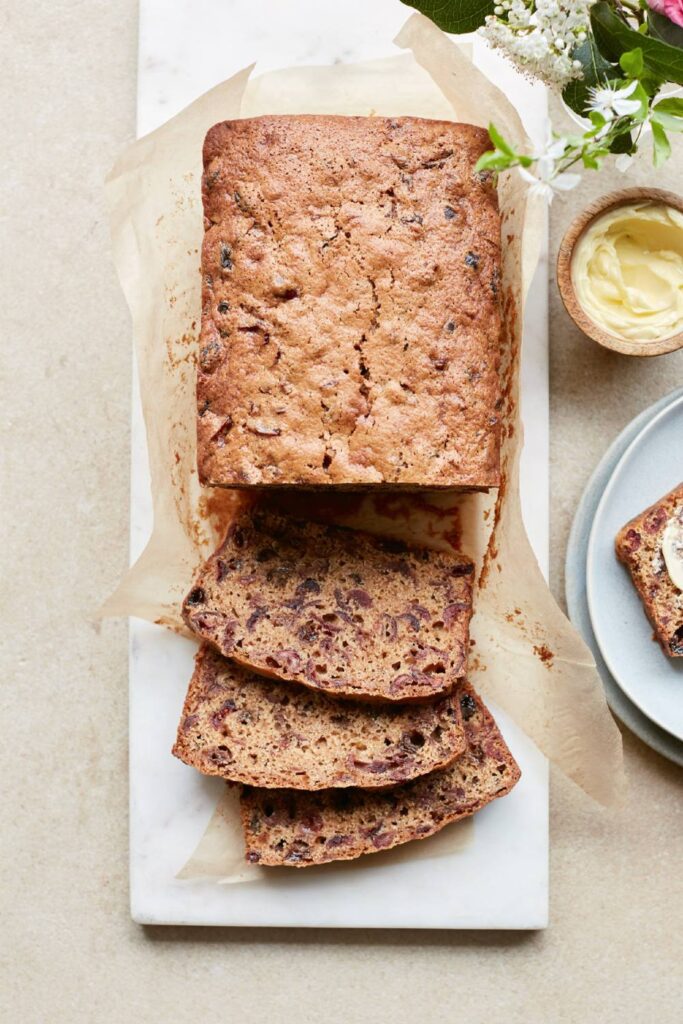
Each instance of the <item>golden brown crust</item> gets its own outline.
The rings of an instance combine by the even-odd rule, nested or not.
[[[296,682],[342,697],[383,701],[425,700],[451,690],[466,671],[472,603],[473,563],[463,555],[448,555],[374,537],[354,530],[302,521],[259,507],[235,520],[221,546],[201,568],[183,605],[183,618],[196,635],[214,645],[225,656],[262,674]]]
[[[448,767],[385,792],[369,792],[361,789],[308,794],[287,790],[244,789],[241,799],[242,822],[245,835],[247,861],[267,866],[306,867],[338,860],[354,859],[364,854],[375,853],[411,841],[428,838],[452,822],[473,814],[493,800],[510,792],[520,778],[521,772],[492,717],[472,688],[465,683],[460,693],[468,747],[463,755]]]
[[[360,705],[334,699],[295,684],[285,684],[255,675],[224,659],[207,645],[201,645],[183,710],[173,754],[203,773],[259,787],[287,787],[304,790],[354,786],[375,789],[398,784],[447,765],[463,753],[466,744],[458,695],[446,696],[424,704]]]
[[[662,555],[662,538],[667,522],[672,518],[678,518],[683,522],[683,482],[626,524],[617,535],[615,543],[616,554],[628,568],[645,610],[664,653],[671,657],[683,657],[683,593],[676,588],[669,576]]]
[[[487,132],[474,126],[411,118],[283,116],[224,122],[213,127],[205,139],[203,193],[206,231],[202,251],[203,287],[201,345],[197,379],[199,472],[203,483],[234,487],[274,485],[486,488],[499,484],[499,450],[500,226],[496,194],[488,175],[474,174],[474,163],[490,145]]]

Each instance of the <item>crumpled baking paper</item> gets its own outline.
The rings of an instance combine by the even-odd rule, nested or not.
[[[412,16],[395,42],[409,53],[364,64],[290,68],[253,78],[248,67],[205,95],[160,128],[132,145],[117,162],[107,182],[116,265],[132,315],[149,455],[154,523],[148,546],[101,611],[106,615],[132,615],[184,631],[178,608],[196,567],[216,547],[231,515],[248,499],[236,492],[202,489],[196,472],[194,379],[200,321],[200,251],[203,229],[200,186],[202,141],[208,128],[219,120],[269,113],[324,113],[447,118],[486,126],[493,118],[503,134],[521,146],[528,145],[519,116],[504,94],[452,42],[421,15]],[[518,468],[523,436],[519,410],[519,373],[524,299],[537,262],[543,221],[520,176],[512,171],[499,179],[503,243],[503,286],[506,332],[503,342],[504,422],[503,485],[490,495],[388,494],[315,498],[293,495],[307,513],[443,549],[461,548],[474,558],[478,570],[470,677],[478,690],[506,710],[550,759],[590,795],[606,805],[616,802],[623,789],[621,735],[609,712],[591,653],[553,600],[528,541],[521,517]],[[239,862],[234,795],[227,791],[187,872],[240,881],[257,876]]]

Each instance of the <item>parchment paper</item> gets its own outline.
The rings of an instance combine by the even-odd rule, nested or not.
[[[414,14],[395,42],[411,52],[382,61],[314,68],[292,68],[251,79],[248,67],[128,149],[116,164],[107,183],[116,264],[132,314],[150,462],[154,525],[148,546],[101,611],[105,615],[134,615],[183,631],[178,608],[197,565],[217,545],[231,514],[246,500],[236,492],[201,489],[196,474],[194,373],[200,316],[201,152],[205,131],[218,120],[267,113],[411,114],[487,125],[493,118],[503,134],[522,146],[528,145],[519,117],[507,98],[429,20]],[[312,515],[445,549],[460,548],[473,557],[478,568],[470,677],[477,689],[505,709],[553,762],[595,799],[607,805],[617,800],[623,788],[621,736],[609,712],[591,653],[552,599],[529,543],[520,517],[519,472],[522,432],[519,411],[519,371],[524,299],[537,261],[541,222],[516,171],[500,177],[499,194],[503,224],[503,288],[506,329],[503,345],[504,408],[503,483],[497,494],[460,496],[447,493],[328,498],[294,495],[291,502]],[[235,862],[235,799],[228,791],[187,871],[240,881],[257,876]]]

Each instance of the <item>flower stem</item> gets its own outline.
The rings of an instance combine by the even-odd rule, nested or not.
[[[645,13],[637,0],[618,0],[616,5],[617,9],[627,21],[630,18],[635,19],[639,25],[644,22]]]

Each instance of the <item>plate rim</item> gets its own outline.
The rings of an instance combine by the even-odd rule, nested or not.
[[[627,702],[626,706],[615,706],[614,695],[605,684],[605,671],[601,672],[608,702],[612,711],[644,741],[660,754],[679,764],[683,764],[683,737],[652,715],[622,682],[621,675],[614,668],[613,661],[595,627],[594,600],[589,582],[595,566],[597,538],[597,522],[611,495],[619,474],[644,436],[683,402],[683,388],[677,388],[634,417],[614,440],[591,475],[572,523],[565,563],[565,587],[567,603],[572,618],[581,618],[579,606],[584,595],[592,634],[587,641],[592,648],[596,646],[611,683]],[[569,587],[575,549],[584,547],[584,594],[574,596]],[[583,538],[578,535],[592,503],[594,507],[589,526]],[[644,727],[645,723],[662,734],[654,736]],[[643,718],[644,722],[634,719],[634,712]],[[595,501],[595,491],[600,487],[600,496]],[[605,469],[608,474],[604,484]]]
[[[565,557],[565,598],[570,619],[593,654],[602,682],[606,700],[613,714],[643,743],[660,756],[683,768],[683,743],[651,722],[628,698],[612,677],[597,646],[588,610],[585,589],[585,568],[587,541],[593,516],[601,495],[621,454],[636,435],[653,416],[683,394],[683,386],[679,386],[641,411],[628,422],[609,446],[591,473],[578,502],[570,530]]]

